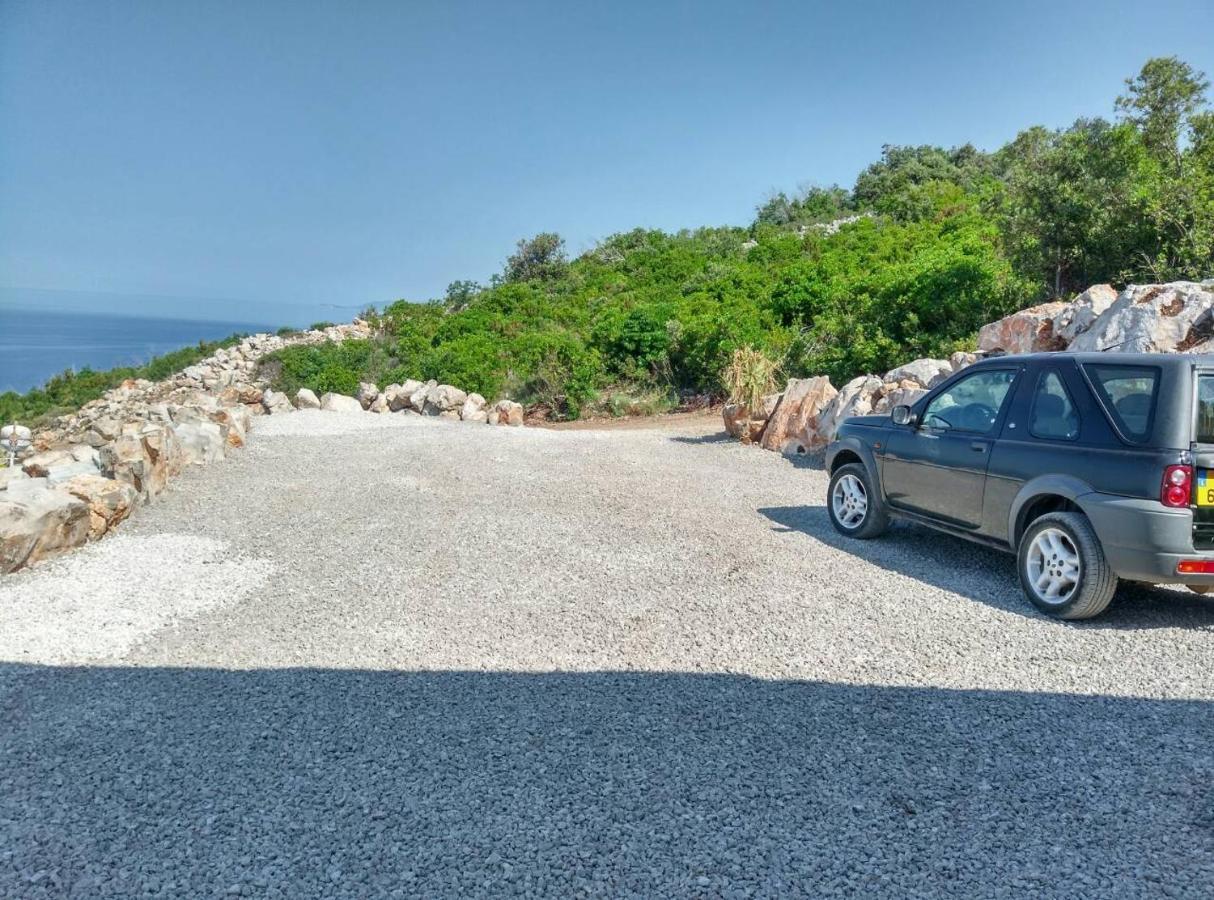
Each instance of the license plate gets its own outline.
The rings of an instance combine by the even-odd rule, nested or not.
[[[1214,471],[1205,469],[1199,469],[1197,475],[1196,504],[1201,507],[1214,507]]]

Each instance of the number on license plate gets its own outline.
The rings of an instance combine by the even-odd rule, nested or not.
[[[1198,470],[1196,497],[1196,502],[1198,506],[1209,506],[1214,507],[1214,471],[1203,469]]]

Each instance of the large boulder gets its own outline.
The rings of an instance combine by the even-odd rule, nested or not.
[[[320,400],[320,408],[326,411],[347,413],[348,412],[364,412],[361,404],[356,398],[331,392],[323,394]]]
[[[426,403],[430,390],[437,388],[438,384],[436,380],[431,380],[425,383],[416,383],[417,387],[410,393],[408,406],[414,410],[422,412]]]
[[[125,430],[116,440],[102,448],[100,455],[102,473],[108,477],[127,483],[134,487],[140,499],[145,502],[162,491],[170,477],[179,473],[184,459],[182,450],[173,428],[161,425],[148,425],[139,430]]]
[[[184,462],[184,455],[174,432],[170,426],[157,424],[147,424],[135,431],[142,442],[152,467],[152,494],[158,493],[166,486],[168,479],[181,473]]]
[[[382,394],[387,400],[390,411],[395,412],[418,408],[412,406],[412,396],[427,385],[419,381],[408,378],[403,384],[393,384],[386,386]],[[424,404],[424,394],[421,400]]]
[[[878,414],[888,412],[898,405],[912,405],[928,392],[924,389],[907,380],[898,385],[886,385],[873,407],[873,413]]]
[[[1066,302],[1054,301],[1025,309],[992,323],[985,325],[980,329],[978,339],[979,349],[986,352],[1001,351],[1008,353],[1028,353],[1066,349],[1066,342],[1055,335],[1053,327],[1055,317],[1063,313],[1070,306]]]
[[[439,415],[450,414],[457,418],[467,398],[467,394],[463,391],[450,385],[440,384],[428,389],[425,397],[425,401],[420,411],[425,415],[435,416]]]
[[[484,397],[474,392],[468,395],[464,402],[460,411],[460,418],[464,421],[482,423],[487,422],[488,414],[486,407],[486,401]]]
[[[86,442],[95,447],[99,447],[109,441],[114,440],[122,431],[122,422],[113,416],[104,415],[94,418],[86,436]]]
[[[818,440],[828,443],[833,440],[842,422],[849,417],[867,415],[873,412],[874,395],[883,388],[883,380],[871,375],[864,375],[847,382],[819,417],[818,428]]]
[[[380,394],[378,386],[373,383],[361,382],[355,397],[362,406],[364,410],[369,409],[371,405]]]
[[[822,413],[838,393],[825,375],[810,378],[794,379],[789,381],[762,434],[760,444],[764,449],[780,451],[794,438],[810,450],[826,444],[818,437],[818,426]]]
[[[976,353],[965,351],[956,351],[950,355],[949,363],[954,373],[976,362],[982,357]]]
[[[952,363],[947,360],[925,358],[916,360],[893,369],[884,376],[883,381],[887,383],[900,383],[906,381],[911,381],[924,388],[930,389],[950,376],[954,371]]]
[[[487,418],[488,424],[499,425],[521,426],[524,422],[524,409],[522,405],[514,401],[508,400],[499,400],[489,411]]]
[[[271,390],[266,390],[263,394],[261,404],[266,413],[271,415],[289,413],[294,411],[294,407],[285,393]]]
[[[759,439],[767,422],[767,416],[754,416],[744,403],[730,403],[724,405],[722,412],[724,427],[729,435],[747,444]]]
[[[47,478],[50,483],[61,482],[78,475],[95,474],[100,470],[100,459],[98,451],[87,443],[54,450],[47,450],[24,459],[22,466],[24,473],[33,478]]]
[[[1182,352],[1192,349],[1214,335],[1212,312],[1214,305],[1214,285],[1189,282],[1175,282],[1166,284],[1130,286],[1092,323],[1091,327],[1073,340],[1068,348],[1074,352],[1115,350],[1125,352]]]
[[[298,409],[320,409],[320,400],[313,391],[307,388],[300,388],[296,394],[296,400],[295,404]]]
[[[181,446],[185,461],[190,464],[200,465],[224,459],[227,442],[223,430],[219,424],[211,421],[181,422],[173,427]]]
[[[128,517],[138,497],[136,490],[129,484],[95,474],[76,475],[61,485],[63,489],[88,505],[90,522],[89,535],[91,539],[96,539],[111,530]]]
[[[0,494],[0,573],[7,573],[59,552],[81,545],[89,539],[90,529],[89,506],[66,490],[49,485],[44,478],[25,478],[9,482],[6,490]]]
[[[1099,316],[1105,312],[1117,299],[1117,292],[1110,284],[1101,284],[1092,286],[1078,296],[1054,317],[1052,328],[1054,336],[1060,341],[1069,346],[1079,335],[1087,332]]]
[[[252,426],[252,414],[247,406],[238,405],[229,407],[222,407],[212,412],[210,418],[224,430],[224,435],[227,445],[231,447],[243,447],[249,430]]]

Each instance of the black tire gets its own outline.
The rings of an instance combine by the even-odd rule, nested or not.
[[[832,473],[827,493],[826,504],[831,523],[837,531],[846,536],[859,539],[870,539],[879,536],[888,530],[890,520],[888,511],[873,483],[865,466],[858,463],[851,463],[842,466]],[[844,479],[856,479],[862,486],[864,494],[865,504],[862,517],[850,525],[840,520],[834,500],[836,489]]]
[[[1018,573],[1026,596],[1041,611],[1058,618],[1069,620],[1085,619],[1099,615],[1109,606],[1118,586],[1118,578],[1107,562],[1096,533],[1086,516],[1077,512],[1057,512],[1044,515],[1032,521],[1021,538],[1017,554]],[[1043,547],[1052,540],[1048,534],[1040,545],[1037,539],[1050,531],[1061,549],[1052,555]],[[1067,562],[1072,557],[1078,557],[1078,572],[1072,576]],[[1056,587],[1061,582],[1069,582],[1072,586],[1066,592]],[[1037,588],[1037,581],[1046,583],[1044,589]],[[1057,596],[1045,596],[1054,588]]]

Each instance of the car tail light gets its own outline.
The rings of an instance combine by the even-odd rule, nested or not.
[[[1214,575],[1214,560],[1181,560],[1177,565],[1177,574],[1193,574]]]
[[[1192,467],[1187,465],[1172,465],[1165,468],[1161,489],[1160,501],[1164,506],[1176,508],[1188,507],[1191,501],[1193,486],[1193,474]]]

